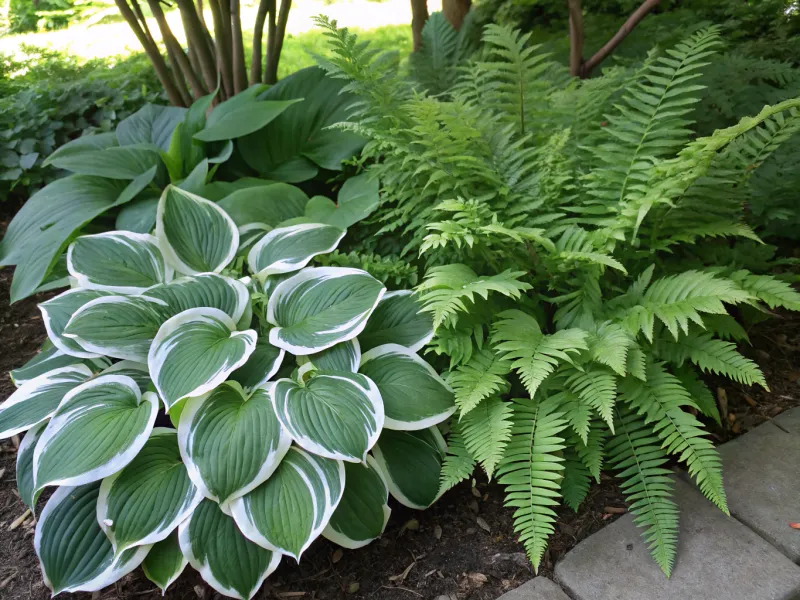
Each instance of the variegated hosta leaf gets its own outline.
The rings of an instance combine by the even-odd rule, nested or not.
[[[41,423],[27,431],[19,446],[17,455],[16,466],[16,476],[17,490],[22,500],[29,508],[34,509],[39,493],[34,493],[33,456],[36,444],[45,428],[47,423]]]
[[[151,235],[120,231],[115,231],[78,237],[69,247],[67,254],[67,270],[82,288],[99,289],[121,294],[136,294],[141,293],[151,286],[168,281],[172,278],[173,269],[166,264],[156,238]]]
[[[364,352],[368,351],[375,347],[389,343],[395,343],[408,348],[413,352],[417,352],[433,338],[433,323],[430,313],[420,312],[421,306],[416,296],[409,290],[400,290],[386,293],[377,306],[359,337],[359,341]]]
[[[361,359],[361,352],[358,338],[354,338],[322,351],[308,356],[307,360],[312,363],[315,368],[321,371],[357,372]]]
[[[231,506],[234,519],[244,535],[261,546],[287,555],[299,560],[301,555],[320,534],[326,526],[339,503],[345,486],[345,472],[343,463],[313,455],[293,446],[270,478],[250,493],[237,499]]]
[[[240,238],[237,252],[237,256],[242,256],[246,257],[253,245],[257,242],[267,233],[273,228],[266,223],[249,223],[238,228]]]
[[[278,371],[285,355],[285,351],[274,346],[269,341],[268,336],[261,335],[258,339],[254,350],[245,364],[232,373],[230,377],[247,389],[251,390],[262,386]]]
[[[188,563],[181,550],[178,537],[178,530],[176,529],[165,539],[153,545],[142,564],[145,576],[162,590],[162,595],[166,590],[181,574]]]
[[[87,303],[75,312],[64,330],[64,337],[72,340],[86,351],[108,356],[114,358],[139,362],[146,362],[150,346],[159,328],[169,316],[167,304],[163,301],[145,296],[123,296],[118,295],[98,298]]]
[[[267,320],[276,327],[270,331],[270,342],[295,355],[306,355],[316,353],[357,336],[363,329],[370,315],[385,292],[383,285],[366,272],[358,269],[331,267],[321,267],[306,269],[279,284],[268,299]]]
[[[384,425],[384,409],[379,391],[372,381],[360,374],[341,372],[313,376],[303,385],[289,379],[280,379],[272,385],[271,395],[278,418],[294,440],[307,451],[328,458],[360,463],[365,460],[367,451],[374,445]]]
[[[178,431],[181,454],[192,479],[204,495],[218,503],[224,511],[232,500],[250,491],[269,478],[289,449],[291,439],[276,417],[268,393],[263,389],[256,389],[248,398],[236,382],[222,384],[207,395],[188,400],[182,411]]]
[[[369,351],[363,355],[359,371],[375,382],[383,399],[385,414],[385,427],[398,430],[415,430],[424,429],[445,421],[456,409],[453,390],[442,379],[429,364],[407,348],[396,344],[385,344]]]
[[[248,263],[251,273],[260,278],[270,275],[296,271],[306,266],[314,256],[333,251],[347,232],[333,226],[320,223],[310,223],[277,228],[264,235],[251,249],[248,254]]]
[[[257,336],[254,330],[236,332],[234,321],[222,311],[212,308],[195,308],[183,312],[169,319],[161,326],[151,347],[148,360],[151,377],[168,411],[181,399],[205,394],[227,379],[232,372],[245,363],[254,350]]]
[[[421,431],[404,431],[384,430],[372,452],[377,467],[387,482],[391,495],[404,506],[416,509],[426,509],[440,497],[440,477],[442,465],[446,451],[446,444],[441,434],[435,426]]]
[[[249,300],[249,293],[246,286],[240,281],[214,273],[203,273],[198,275],[182,277],[174,280],[165,285],[160,285],[147,290],[147,296],[156,299],[166,302],[169,308],[169,318],[189,309],[207,307],[219,309],[228,315],[235,322],[239,322],[246,310]]]
[[[34,546],[41,565],[44,582],[54,595],[62,592],[97,591],[115,582],[140,565],[149,549],[149,545],[131,549],[115,558],[112,546],[98,524],[95,510],[100,484],[96,482],[78,487],[61,487],[56,490],[46,504],[36,524]]]
[[[100,375],[112,374],[123,375],[132,378],[137,384],[142,393],[146,392],[152,385],[147,364],[128,360],[123,360],[109,367],[100,373]]]
[[[83,359],[68,355],[64,353],[47,340],[41,351],[32,358],[23,366],[10,372],[11,379],[18,388],[38,376],[62,367],[84,364],[94,371],[101,370],[110,365],[110,361],[102,357],[94,359]]]
[[[228,214],[216,204],[199,196],[170,185],[164,191],[159,201],[156,222],[156,234],[162,251],[168,263],[177,271],[189,275],[207,272],[219,272],[235,257],[239,242],[239,233],[235,224]]]
[[[50,341],[61,351],[69,355],[82,358],[96,358],[100,354],[87,351],[74,340],[63,336],[64,330],[75,312],[85,304],[100,297],[113,295],[112,292],[75,288],[67,291],[39,305]]]
[[[387,503],[389,493],[388,486],[375,466],[373,457],[369,456],[366,464],[345,463],[346,485],[342,498],[322,534],[325,538],[346,548],[353,549],[363,547],[382,535],[391,512]]]
[[[179,539],[181,550],[191,566],[197,570],[208,584],[221,594],[231,597],[247,600],[253,597],[264,581],[277,567],[281,559],[281,554],[263,548],[244,537],[232,518],[224,514],[215,503],[205,499],[195,510],[192,517],[179,526]]]
[[[71,366],[59,368],[34,378],[20,387],[4,402],[0,406],[0,439],[8,438],[47,420],[52,416],[67,393],[87,380],[92,376],[92,372],[86,365],[78,364]]]
[[[143,447],[152,430],[158,409],[158,397],[153,393],[142,394],[134,379],[119,375],[104,375],[80,385],[67,393],[41,436],[34,453],[34,477],[36,491],[51,485],[80,485],[96,481],[117,472],[129,463]]]
[[[131,547],[157,543],[164,539],[187,518],[204,497],[192,482],[183,463],[178,446],[178,436],[176,430],[164,428],[155,428],[139,453],[120,471],[103,479],[97,504],[97,519],[118,554]]]

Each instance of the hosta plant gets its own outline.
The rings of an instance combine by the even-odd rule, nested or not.
[[[377,183],[355,177],[345,203],[320,200],[303,215],[276,226],[250,219],[246,210],[230,215],[218,203],[170,185],[159,198],[154,234],[114,231],[77,237],[67,248],[66,265],[74,287],[40,305],[49,340],[42,352],[11,375],[18,388],[0,407],[0,438],[27,432],[20,445],[17,470],[19,495],[33,510],[42,491],[56,488],[39,513],[34,541],[46,585],[54,592],[100,590],[142,564],[146,576],[165,590],[190,563],[216,591],[235,598],[251,598],[285,555],[297,561],[319,535],[347,548],[358,548],[380,536],[389,517],[388,496],[412,508],[423,509],[439,498],[441,468],[447,448],[437,427],[455,411],[454,392],[417,353],[432,338],[432,324],[409,291],[389,291],[366,271],[352,268],[308,266],[314,257],[334,250],[351,224],[367,215],[377,202]]]

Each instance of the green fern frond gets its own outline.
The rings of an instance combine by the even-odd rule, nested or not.
[[[635,413],[618,411],[616,436],[610,440],[607,446],[608,459],[612,466],[619,471],[618,476],[623,480],[622,487],[631,512],[635,515],[634,522],[643,530],[642,535],[654,559],[668,578],[674,566],[677,548],[679,511],[677,505],[671,499],[674,485],[671,479],[672,472],[666,468],[669,459],[661,446],[661,441],[653,432],[653,428]]]
[[[606,365],[623,378],[626,374],[627,355],[629,347],[633,345],[633,341],[627,331],[618,324],[607,322],[600,325],[595,333],[588,336],[589,357],[594,361]]]
[[[640,380],[644,381],[646,378],[646,364],[647,358],[644,352],[640,346],[636,344],[629,350],[626,368],[627,374]]]
[[[560,433],[568,426],[561,413],[555,411],[555,404],[546,400],[541,402],[528,399],[516,399],[514,405],[512,435],[497,473],[499,482],[505,486],[506,492],[505,505],[515,508],[514,524],[529,558],[537,571],[556,521],[556,514],[553,508],[559,504],[561,482],[564,469],[564,460],[559,453],[566,447]]]
[[[790,285],[786,282],[769,275],[757,275],[745,270],[738,270],[726,276],[738,284],[744,291],[759,299],[772,309],[780,307],[795,311],[800,310],[800,294]]]
[[[574,448],[574,444],[570,444],[564,451],[564,475],[561,485],[561,493],[565,502],[573,511],[578,512],[580,505],[586,497],[590,488],[591,478],[589,471],[581,460]]]
[[[732,340],[738,342],[750,342],[747,331],[738,323],[735,318],[729,315],[705,315],[703,318],[706,330],[712,332],[718,337],[724,340]]]
[[[512,405],[496,397],[485,400],[461,419],[460,428],[465,445],[473,458],[479,462],[486,472],[487,476],[491,479],[496,468],[503,456],[511,436],[512,420]]]
[[[581,460],[595,481],[600,482],[600,475],[606,454],[605,445],[609,434],[608,429],[605,423],[596,419],[592,419],[589,427],[587,439],[585,443],[581,440],[577,441],[575,448]]]
[[[609,255],[596,250],[588,232],[576,225],[566,228],[556,244],[556,253],[552,258],[563,263],[573,262],[607,266],[627,274],[625,267],[618,261]]]
[[[689,394],[701,413],[705,416],[713,419],[716,423],[721,425],[721,419],[717,405],[716,399],[705,383],[700,380],[694,369],[685,367],[674,369],[674,375]]]
[[[651,363],[647,367],[647,380],[643,382],[631,378],[624,380],[620,386],[620,397],[642,416],[663,442],[664,449],[686,463],[689,472],[695,479],[702,493],[728,515],[725,491],[722,482],[721,460],[712,442],[706,438],[702,425],[694,416],[685,411],[682,407],[698,408],[691,396],[676,377],[666,372],[661,365]]]
[[[503,360],[492,350],[485,348],[473,354],[469,362],[460,366],[449,375],[448,381],[455,393],[455,402],[459,409],[461,417],[473,410],[480,402],[491,396],[498,395],[508,385],[504,376],[510,372],[511,366],[507,361]]]
[[[586,344],[587,332],[579,329],[569,329],[558,331],[551,335],[543,334],[539,325],[535,318],[519,310],[510,310],[498,314],[499,320],[495,324],[493,340],[497,352],[502,355],[504,360],[511,362],[512,369],[516,370],[531,399],[535,396],[536,391],[545,378],[552,373],[559,364],[572,362],[571,356],[589,348]]]
[[[608,425],[612,432],[614,431],[613,419],[613,411],[617,394],[617,377],[609,368],[591,364],[585,366],[583,371],[576,369],[570,369],[566,372],[570,373],[566,381],[566,386],[584,402],[593,408]]]
[[[592,418],[592,408],[576,394],[567,388],[550,396],[550,400],[558,404],[558,410],[563,413],[577,439],[584,443],[588,443],[589,430]]]
[[[448,449],[443,462],[440,477],[440,491],[442,492],[450,489],[471,476],[474,470],[475,464],[475,460],[466,448],[461,430],[459,424],[454,422],[451,426],[451,430],[447,440]]]

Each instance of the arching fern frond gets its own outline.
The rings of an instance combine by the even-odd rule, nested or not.
[[[485,400],[461,419],[460,428],[465,445],[473,458],[479,462],[486,472],[490,480],[497,466],[502,458],[511,435],[512,421],[512,408],[510,404],[496,397]]]
[[[617,376],[609,368],[599,365],[589,364],[584,366],[582,371],[576,368],[564,369],[568,375],[565,385],[585,403],[593,408],[608,425],[612,432],[614,431],[613,418],[613,411],[617,394]]]
[[[440,477],[440,490],[445,491],[450,489],[471,476],[474,470],[475,464],[475,460],[466,448],[459,424],[454,421],[451,426],[451,430],[447,440],[448,450],[443,462]]]
[[[473,410],[480,402],[491,396],[499,395],[507,384],[504,376],[510,372],[512,366],[489,348],[485,348],[473,354],[471,359],[465,364],[460,366],[449,375],[448,381],[455,393],[455,402],[459,409],[461,417]]]
[[[757,275],[745,270],[739,270],[727,275],[728,278],[735,282],[746,292],[759,299],[772,309],[780,307],[795,311],[800,310],[800,294],[790,285],[786,282],[769,275]]]
[[[590,488],[591,478],[590,473],[574,449],[574,444],[569,444],[564,452],[564,475],[561,485],[561,493],[565,502],[573,511],[577,512],[581,504],[586,497]]]

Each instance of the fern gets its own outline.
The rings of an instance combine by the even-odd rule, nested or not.
[[[605,365],[621,376],[625,377],[628,351],[633,344],[630,334],[619,324],[607,322],[600,325],[595,333],[591,334],[588,338],[590,356],[592,360]]]
[[[458,423],[453,423],[447,441],[448,449],[443,461],[440,477],[440,493],[450,489],[459,483],[469,478],[473,473],[475,465],[475,461],[470,453],[466,448],[462,433]]]
[[[575,443],[571,443],[564,451],[564,475],[561,485],[561,493],[565,502],[573,511],[577,512],[581,504],[587,496],[590,486],[591,478],[589,471],[580,458],[574,449]]]
[[[693,401],[703,415],[711,418],[719,425],[721,425],[721,418],[717,406],[715,397],[708,388],[698,377],[694,370],[687,368],[683,368],[674,370],[675,376],[690,395]]]
[[[512,407],[507,403],[494,396],[485,400],[469,413],[463,416],[460,428],[465,445],[470,454],[484,469],[490,480],[496,468],[504,454],[511,434],[512,423],[511,419]]]
[[[727,276],[745,291],[764,303],[772,309],[780,307],[795,311],[800,310],[800,293],[796,292],[789,284],[769,275],[756,275],[744,270],[739,270]]]
[[[458,74],[457,67],[464,62],[475,49],[473,19],[472,12],[468,14],[458,31],[452,26],[442,12],[434,12],[429,17],[421,31],[421,44],[419,50],[411,54],[409,61],[412,77],[417,81],[421,88],[433,94],[442,94],[451,88]]]
[[[579,441],[575,446],[575,450],[592,477],[599,483],[601,470],[603,466],[606,451],[605,446],[608,435],[608,430],[604,423],[593,419],[590,424],[586,441]]]
[[[612,432],[614,431],[613,420],[613,411],[617,394],[617,377],[611,370],[601,366],[587,365],[585,370],[572,369],[565,383],[567,387],[585,403],[593,408],[608,425]]]
[[[465,364],[460,366],[450,374],[448,381],[455,393],[455,402],[462,418],[484,400],[490,396],[499,395],[506,386],[506,381],[504,376],[510,372],[511,366],[508,362],[503,360],[495,353],[488,349],[484,349],[472,355],[471,359]]]

